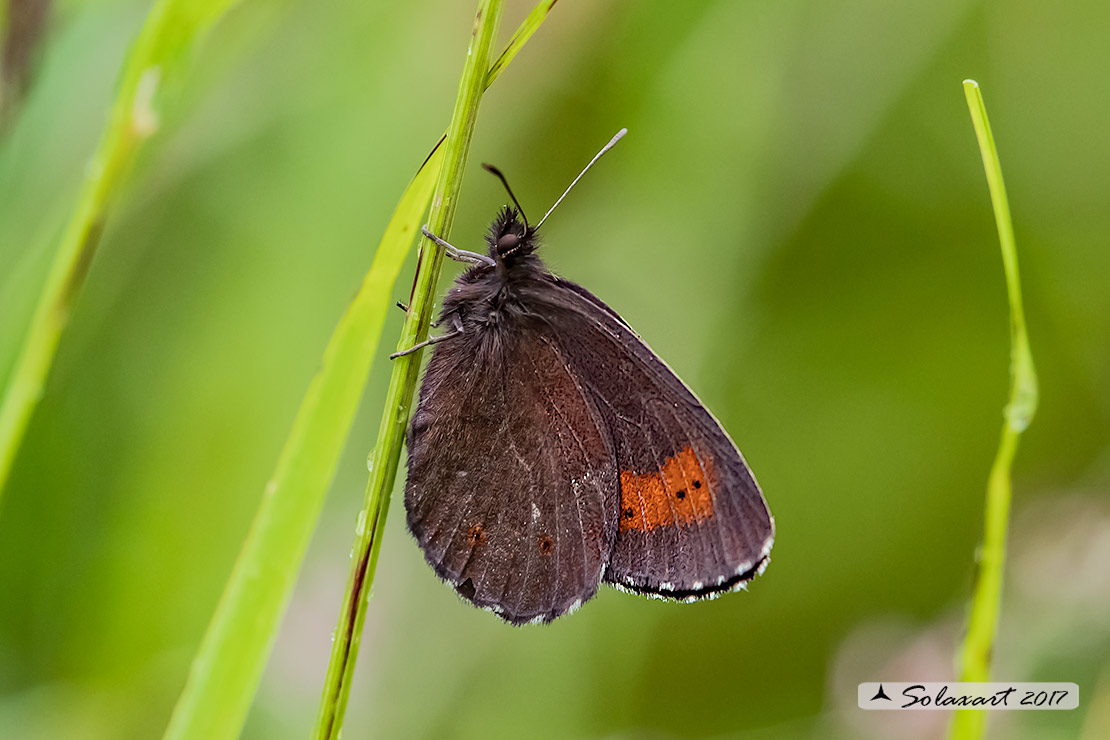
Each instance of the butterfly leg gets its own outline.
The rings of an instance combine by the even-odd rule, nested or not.
[[[429,338],[407,349],[390,354],[390,359],[395,359],[402,356],[410,354],[424,347],[449,339],[456,337],[464,333],[464,328],[457,314],[452,314],[452,323],[454,328],[451,332],[438,336]]]
[[[484,264],[488,266],[494,266],[496,264],[492,258],[482,254],[459,249],[455,247],[429,231],[426,224],[420,229],[426,237],[445,250],[445,254],[452,259],[456,261],[466,262],[476,264]]]

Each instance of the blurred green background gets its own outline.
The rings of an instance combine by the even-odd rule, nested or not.
[[[543,628],[511,628],[461,602],[433,576],[407,532],[399,496],[389,519],[346,727],[346,737],[935,738],[944,732],[944,713],[863,713],[854,707],[858,681],[951,679],[981,526],[983,493],[1008,387],[1006,294],[989,198],[960,82],[970,76],[982,83],[1009,186],[1042,404],[1018,454],[1011,550],[995,675],[1001,680],[1079,682],[1080,711],[993,713],[992,738],[1110,738],[1110,182],[1109,7],[1106,3],[806,1],[562,2],[485,98],[452,241],[474,249],[505,194],[478,162],[499,164],[528,210],[540,214],[618,127],[631,132],[545,225],[545,259],[618,309],[723,420],[758,475],[779,525],[772,565],[748,592],[693,606],[654,603],[606,589],[580,613]],[[244,2],[215,28],[111,218],[0,509],[0,737],[94,739],[159,737],[333,325],[358,286],[398,196],[449,119],[475,3]],[[149,2],[57,2],[25,99],[0,139],[0,379],[6,374],[105,117],[120,62]],[[393,346],[402,314],[390,316],[360,412],[243,737],[305,738],[316,711]],[[503,42],[532,5],[511,1],[502,24]],[[412,264],[393,292],[407,297]]]

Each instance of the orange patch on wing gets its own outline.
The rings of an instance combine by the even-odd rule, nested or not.
[[[676,456],[667,458],[660,471],[647,473],[620,471],[621,510],[619,524],[620,530],[635,530],[647,531],[662,527],[699,523],[713,516],[713,503],[710,490],[715,478],[711,458],[700,459],[691,447],[685,447]]]

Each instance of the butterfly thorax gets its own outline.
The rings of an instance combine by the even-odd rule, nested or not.
[[[441,314],[441,323],[458,318],[465,329],[482,331],[510,328],[530,312],[525,296],[531,292],[529,288],[538,284],[550,282],[553,278],[535,251],[538,245],[538,236],[534,227],[527,226],[512,207],[504,207],[491,225],[486,237],[489,254],[495,265],[476,265],[459,276],[454,285],[445,297]]]
[[[465,331],[492,331],[517,329],[534,311],[530,297],[555,279],[537,255],[532,254],[516,255],[496,266],[476,265],[459,276],[443,300],[440,323],[449,327],[457,317]]]

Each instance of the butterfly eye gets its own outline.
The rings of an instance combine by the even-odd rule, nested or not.
[[[503,235],[498,239],[497,246],[500,253],[504,254],[513,250],[520,244],[520,238],[517,234],[509,232]]]

